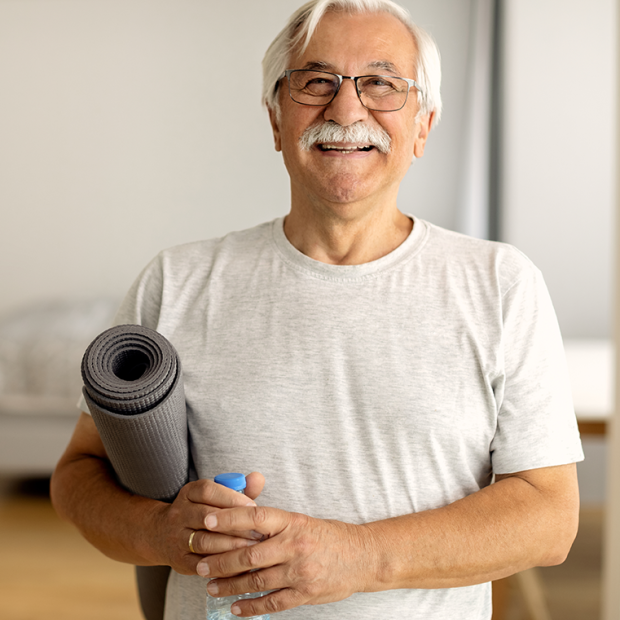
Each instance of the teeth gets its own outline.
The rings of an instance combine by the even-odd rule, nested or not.
[[[361,147],[347,148],[329,145],[321,145],[321,149],[325,151],[326,150],[336,150],[343,153],[351,153],[356,152],[362,150],[367,150],[371,147]]]

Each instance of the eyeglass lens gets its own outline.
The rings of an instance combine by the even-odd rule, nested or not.
[[[358,90],[362,104],[369,109],[380,111],[394,111],[403,107],[407,99],[409,85],[404,79],[391,76],[364,76],[357,79]],[[291,98],[297,103],[317,106],[326,105],[331,102],[339,88],[339,78],[333,74],[311,70],[294,70],[289,75],[289,88]]]

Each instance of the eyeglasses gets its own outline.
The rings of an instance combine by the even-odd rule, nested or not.
[[[422,92],[420,87],[414,80],[400,77],[377,75],[370,75],[353,77],[315,70],[286,70],[279,79],[287,77],[289,86],[289,94],[292,100],[302,105],[319,106],[325,106],[332,102],[340,90],[343,80],[348,79],[354,81],[359,99],[363,106],[371,110],[388,112],[402,110],[407,100],[409,90],[413,87]]]

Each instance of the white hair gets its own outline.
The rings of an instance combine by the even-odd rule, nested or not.
[[[292,50],[299,44],[301,54],[305,51],[323,15],[329,11],[348,11],[352,13],[388,13],[396,17],[406,26],[413,36],[417,50],[416,75],[403,77],[413,77],[419,85],[421,90],[417,91],[419,110],[418,117],[434,112],[433,125],[437,123],[441,115],[442,104],[440,91],[441,69],[439,52],[433,38],[425,31],[413,22],[408,11],[390,0],[311,0],[293,13],[284,29],[278,34],[268,49],[263,60],[263,85],[262,102],[279,116],[278,87],[279,79],[288,67]]]

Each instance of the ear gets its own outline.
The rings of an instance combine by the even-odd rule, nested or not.
[[[418,132],[414,144],[414,155],[417,159],[423,156],[426,142],[434,119],[435,112],[434,111],[427,115],[424,116],[416,123]]]
[[[281,134],[277,117],[276,112],[272,108],[268,108],[269,117],[272,128],[274,139],[275,151],[280,152],[281,150]]]

